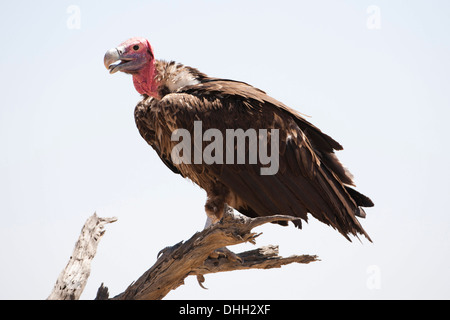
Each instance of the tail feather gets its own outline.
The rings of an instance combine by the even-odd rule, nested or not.
[[[374,204],[370,198],[362,194],[354,189],[347,186],[345,186],[345,188],[346,190],[353,199],[358,206],[365,207],[372,207],[375,205]]]

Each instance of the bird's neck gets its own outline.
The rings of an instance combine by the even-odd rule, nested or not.
[[[159,83],[156,79],[156,70],[154,61],[150,61],[148,64],[137,73],[133,75],[133,83],[136,89],[140,94],[144,94],[155,98],[159,98],[158,89]]]
[[[199,84],[204,79],[208,78],[206,75],[193,68],[171,61],[169,62],[161,60],[153,60],[137,73],[133,75],[134,86],[139,93],[159,99],[163,98],[167,94],[175,92],[184,87]]]

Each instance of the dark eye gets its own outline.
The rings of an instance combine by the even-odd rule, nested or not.
[[[139,49],[139,45],[134,45],[133,48],[133,50],[138,51]]]

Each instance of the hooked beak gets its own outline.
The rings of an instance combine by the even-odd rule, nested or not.
[[[121,66],[127,63],[133,59],[131,59],[122,57],[121,51],[122,52],[124,51],[119,48],[114,48],[107,51],[104,57],[104,64],[107,69],[109,69],[110,74],[112,74],[120,70],[120,66]]]

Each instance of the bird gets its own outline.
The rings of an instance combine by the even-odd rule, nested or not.
[[[134,109],[135,121],[140,135],[156,152],[162,161],[172,172],[190,180],[206,191],[205,211],[207,216],[205,228],[220,221],[226,208],[230,207],[250,218],[280,214],[295,217],[293,224],[300,229],[310,216],[331,227],[351,241],[350,235],[357,238],[361,235],[373,242],[358,219],[367,217],[363,207],[374,207],[372,200],[355,189],[353,176],[334,153],[343,149],[342,145],[305,119],[304,115],[270,96],[264,91],[242,81],[209,76],[195,68],[173,61],[156,59],[149,41],[142,37],[132,37],[104,54],[104,64],[111,74],[121,72],[131,75],[135,89],[142,97]],[[261,150],[265,148],[275,156],[270,163]],[[178,132],[190,134],[191,139],[183,134],[182,146]],[[235,145],[239,137],[245,146]],[[223,142],[230,132],[236,135]],[[287,225],[286,221],[278,221],[282,225]],[[180,153],[180,144],[184,149]],[[200,128],[201,132],[194,132]]]

